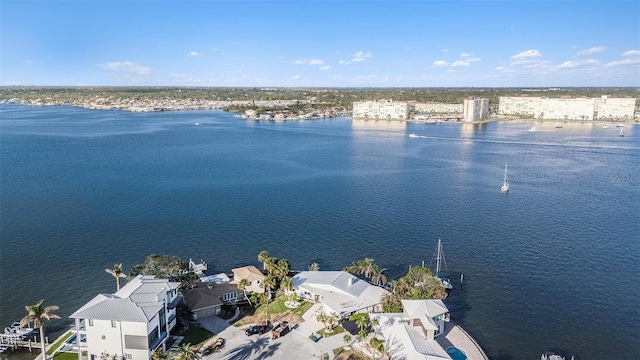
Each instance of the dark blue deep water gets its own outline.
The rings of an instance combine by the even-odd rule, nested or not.
[[[214,271],[229,272],[232,267],[255,263],[261,249],[290,260],[294,269],[305,269],[314,261],[326,270],[337,270],[366,255],[388,270],[389,278],[399,278],[410,266],[431,260],[438,238],[442,239],[450,277],[457,282],[447,302],[455,319],[474,335],[492,359],[539,359],[541,353],[553,349],[579,355],[581,359],[640,359],[640,129],[627,124],[624,137],[617,136],[620,129],[593,124],[566,124],[559,130],[551,123],[512,122],[480,125],[396,123],[342,119],[286,122],[248,122],[221,111],[146,113],[89,110],[69,107],[32,107],[8,105],[0,107],[1,203],[0,232],[0,325],[5,326],[25,315],[24,306],[45,298],[48,304],[57,304],[64,319],[49,322],[50,337],[60,333],[71,323],[66,317],[98,293],[115,291],[114,279],[103,270],[120,261],[126,271],[152,253],[206,260]],[[510,193],[500,193],[505,161],[509,162]],[[539,132],[526,131],[534,124]]]

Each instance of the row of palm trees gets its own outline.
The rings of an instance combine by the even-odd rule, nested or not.
[[[269,252],[265,250],[260,252],[257,260],[263,263],[263,270],[266,274],[263,283],[265,290],[266,299],[265,314],[265,323],[269,323],[268,307],[271,296],[271,292],[277,290],[279,284],[279,288],[286,291],[289,291],[293,289],[292,279],[289,275],[291,270],[289,261],[283,258],[272,257]]]
[[[370,258],[365,258],[361,260],[355,261],[350,265],[342,270],[358,276],[363,275],[371,280],[372,283],[379,286],[387,284],[387,278],[384,272],[388,269],[382,268],[378,265],[374,263],[374,259]]]

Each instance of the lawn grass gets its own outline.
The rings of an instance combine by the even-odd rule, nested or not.
[[[319,334],[327,337],[335,335],[346,331],[343,326],[338,326],[328,333],[325,334],[326,330],[324,328],[316,332]]]
[[[59,339],[53,344],[52,344],[46,352],[47,355],[49,355],[53,354],[54,351],[62,345],[62,343],[70,337],[71,337],[72,333],[70,330],[69,332]]]
[[[196,326],[192,326],[184,333],[184,337],[180,343],[180,344],[184,344],[189,343],[192,345],[198,345],[216,335],[208,330],[204,328]]]
[[[55,354],[53,359],[56,360],[78,360],[78,353],[76,352],[59,352]]]
[[[302,316],[307,310],[313,306],[313,302],[303,302],[299,307],[294,309],[288,308],[284,303],[289,300],[287,296],[282,296],[277,298],[273,301],[269,303],[268,311],[270,315],[281,314],[287,312],[298,316]],[[265,314],[266,305],[261,305],[255,310],[255,314]]]

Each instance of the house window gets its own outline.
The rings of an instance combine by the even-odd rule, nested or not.
[[[94,323],[93,319],[88,319],[89,326],[93,326],[94,324]]]
[[[115,320],[111,320],[111,327],[115,328],[116,326],[116,321]]]

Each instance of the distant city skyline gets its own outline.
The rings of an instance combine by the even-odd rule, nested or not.
[[[0,85],[85,86],[374,87],[545,87],[640,86],[640,3],[636,1],[352,1],[47,1],[2,1]]]

